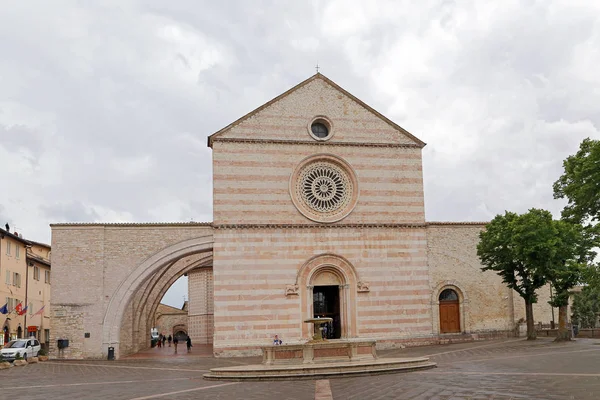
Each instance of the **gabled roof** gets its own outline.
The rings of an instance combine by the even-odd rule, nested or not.
[[[11,238],[22,243],[23,244],[27,246],[32,244],[29,241],[18,236],[4,229],[0,228],[0,235],[3,239],[6,236]]]
[[[249,118],[278,101],[282,99],[295,91],[316,79],[320,79],[326,82],[333,87],[384,121],[416,142],[421,148],[427,144],[374,109],[358,98],[353,95],[325,76],[317,72],[316,74],[305,80],[278,96],[247,114],[230,124],[209,136],[208,139],[208,147],[212,148],[212,144],[215,138],[216,137]]]

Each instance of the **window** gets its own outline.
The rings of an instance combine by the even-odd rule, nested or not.
[[[50,284],[50,272],[51,271],[47,270],[45,272],[45,283],[46,283]]]
[[[11,273],[8,269],[6,272],[6,279],[5,283],[8,285],[12,284],[11,283]]]
[[[21,246],[17,245],[15,247],[15,256],[17,259],[20,258],[20,247]]]
[[[13,286],[21,287],[21,277],[19,273],[13,273]]]
[[[317,116],[309,123],[308,128],[309,133],[312,138],[318,141],[325,141],[330,139],[333,135],[332,123],[329,119],[323,116]]]
[[[34,279],[39,281],[40,277],[40,271],[39,267],[35,266],[34,265],[33,276]]]
[[[9,241],[7,241],[6,254],[10,256],[11,254],[11,242]]]
[[[444,289],[446,290],[442,291],[439,297],[439,301],[441,302],[448,301],[459,301],[458,296],[456,292],[454,290],[450,289]]]
[[[50,339],[50,331],[49,329],[45,329],[44,332],[44,341],[47,343],[49,343]]]
[[[29,315],[32,316],[33,314],[33,304],[31,301],[28,306]]]
[[[329,135],[329,130],[325,124],[318,122],[316,122],[312,124],[311,129],[312,133],[317,137],[320,138],[325,138]]]

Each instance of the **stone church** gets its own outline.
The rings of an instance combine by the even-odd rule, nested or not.
[[[188,332],[195,344],[212,344],[215,356],[255,355],[277,335],[287,344],[310,338],[311,325],[302,322],[314,316],[334,318],[327,331],[328,338],[376,338],[379,348],[512,336],[519,320],[525,316],[522,298],[507,288],[493,272],[482,272],[476,253],[478,235],[486,223],[425,221],[422,164],[422,151],[425,143],[318,72],[313,76],[207,138],[213,153],[213,223],[82,223],[52,224],[53,271],[52,302],[52,356],[70,358],[122,357],[148,347],[153,317],[164,293],[182,274],[189,277]],[[537,321],[549,322],[551,310],[545,288],[534,311]]]

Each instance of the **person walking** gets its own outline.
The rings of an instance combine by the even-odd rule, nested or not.
[[[160,348],[161,348],[162,342],[162,335],[159,335],[157,342],[157,347]]]
[[[189,354],[191,351],[192,344],[191,339],[188,334],[186,341],[187,351]]]
[[[169,335],[167,341],[168,339],[169,347],[171,347],[172,340],[173,340],[171,335]]]
[[[162,346],[163,348],[166,347],[166,340],[167,340],[165,335],[162,335]]]
[[[174,353],[177,354],[177,350],[178,340],[177,336],[175,336],[173,337],[174,349],[175,347]]]

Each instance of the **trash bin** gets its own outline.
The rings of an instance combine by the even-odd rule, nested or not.
[[[113,360],[115,359],[114,348],[115,347],[108,347],[108,360]]]
[[[156,346],[157,340],[158,339],[153,339],[155,338],[151,339],[151,348],[154,348]]]

